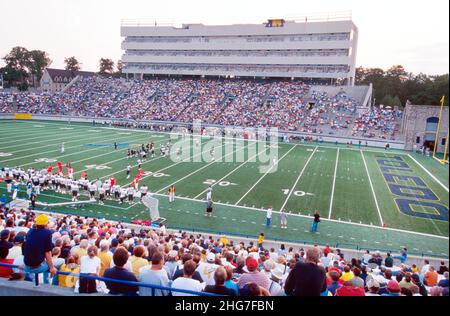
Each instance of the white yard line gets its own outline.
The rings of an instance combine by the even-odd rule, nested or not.
[[[314,150],[310,156],[305,164],[296,180],[291,189],[288,195],[280,209],[280,211],[283,210],[294,190],[297,184],[304,172],[307,166],[312,158],[318,147],[316,146]]]
[[[370,185],[371,188],[378,213],[381,224],[381,226],[384,226],[384,222],[383,221],[378,203],[374,189],[371,178],[369,172],[364,155],[362,150],[360,151],[363,159],[364,165],[366,170]]]
[[[5,147],[1,147],[2,151],[5,148],[16,147],[20,146],[24,147],[24,146],[29,148],[20,149],[20,150],[8,151],[13,154],[25,151],[29,151],[31,149],[37,149],[44,148],[52,146],[55,146],[55,141],[63,141],[65,144],[68,143],[76,142],[81,141],[86,138],[86,133],[77,133],[76,135],[72,137],[54,138],[48,138],[49,136],[47,133],[46,137],[47,135],[47,140],[39,142],[21,143],[17,145],[13,146]],[[39,143],[41,143],[46,141],[47,145],[40,146],[36,147],[33,146],[34,144]],[[29,145],[33,145],[32,146],[28,147],[28,144]],[[50,142],[52,144],[47,144]],[[65,141],[68,140],[70,141]]]
[[[252,159],[259,155],[261,153],[267,149],[265,147],[263,150],[256,154],[251,157],[249,157],[246,161],[242,163],[227,174],[220,179],[215,182],[215,183],[210,186],[213,187],[222,181],[246,164]],[[206,189],[204,190],[196,196],[193,198],[196,199],[202,195],[208,190]]]
[[[104,153],[99,155],[93,156],[76,161],[71,162],[71,164],[73,164],[96,158],[111,154],[109,151],[108,153]],[[127,155],[126,157],[122,157],[122,158],[102,163],[102,165],[106,165],[119,161],[126,159],[128,159]],[[126,151],[130,148],[127,148],[123,149],[119,149],[114,153],[125,151]],[[155,144],[159,142],[167,141],[167,139],[161,139],[163,140],[154,141]],[[86,169],[73,173],[76,174],[80,173],[87,170],[89,169]],[[140,139],[142,138],[137,138]]]
[[[414,158],[409,154],[407,155],[418,165],[431,177],[448,193],[449,192],[449,188],[446,186],[430,172],[421,164]]]
[[[52,158],[58,158],[70,156],[92,151],[98,150],[104,148],[102,147],[98,147],[90,149],[89,149],[68,154],[57,156]],[[14,159],[9,159],[12,160],[24,158],[31,157],[39,155],[46,153],[57,151],[59,151],[59,149],[45,152],[42,152],[26,156],[22,156]],[[115,141],[115,140],[127,137],[128,136],[123,136],[125,137],[118,137],[111,139],[100,139],[100,141]],[[36,162],[30,162],[17,166],[20,167],[32,164]],[[83,146],[83,144],[81,144],[76,146],[66,147],[66,149],[71,148],[75,148]],[[5,161],[0,161],[0,163],[4,162]],[[92,140],[92,139],[93,138],[89,139]]]
[[[176,163],[175,163],[154,172],[152,173],[159,173],[177,165],[181,163],[183,163],[183,161],[181,161]],[[193,173],[195,173],[201,170],[205,167],[209,166],[211,164],[217,162],[215,161],[211,161],[213,162],[206,164],[208,165],[201,167],[203,168],[198,169]],[[198,156],[203,154],[203,151],[202,151],[196,155],[190,156],[190,159]],[[148,175],[141,178],[141,180],[142,180],[151,176],[152,175]],[[233,152],[228,154],[223,157],[225,157],[231,154],[234,154],[235,150],[233,150]],[[173,184],[178,182],[182,180],[184,178],[182,178],[174,182],[173,183]],[[127,184],[121,187],[128,186],[134,182],[131,182]],[[221,145],[221,151],[224,145]],[[161,189],[158,192],[164,189],[165,188]]]
[[[322,221],[326,221],[331,222],[355,226],[371,228],[379,230],[386,230],[391,231],[411,234],[442,239],[449,240],[449,237],[430,234],[405,230],[378,226],[359,223],[353,222],[349,222],[340,220],[321,218]],[[214,202],[214,204],[219,205],[235,208],[245,209],[255,211],[266,213],[266,211],[257,208],[237,205],[227,204],[226,203]],[[175,197],[178,199],[196,202],[201,203],[205,203],[205,201],[201,200],[183,197]],[[315,217],[312,216],[304,215],[300,214],[296,214],[288,213],[288,216],[298,217],[311,219]],[[169,196],[167,194],[153,193],[149,194],[159,196],[165,197]],[[273,213],[277,214],[281,213],[278,211],[273,211]]]
[[[263,174],[254,184],[236,203],[235,204],[236,207],[256,186],[257,186],[259,182],[263,180],[263,179],[272,169],[275,165],[274,165]],[[294,146],[288,151],[279,159],[277,163],[278,163],[285,157],[295,148],[298,146]]]
[[[332,189],[330,203],[328,219],[332,218],[331,217],[332,210],[335,187],[336,178],[337,170],[339,155],[339,147],[337,151],[337,152],[335,168],[333,179]]]
[[[31,157],[39,155],[53,152],[58,151],[56,152],[60,151],[60,148],[56,149],[54,149],[49,151],[41,152],[39,152],[34,154],[23,156],[18,157],[5,160],[1,160],[0,162],[5,162],[13,160],[21,159],[29,157]],[[81,146],[84,144],[80,144],[73,146],[65,147],[66,150],[72,148],[76,148]],[[105,136],[105,135],[102,136],[94,137],[94,139],[100,138],[100,140],[103,140]],[[53,144],[49,146],[59,146],[59,144]],[[31,148],[33,149],[37,149],[42,147],[34,147],[36,148]],[[78,140],[75,141],[82,141],[82,139]],[[92,138],[88,139],[91,140],[92,140]],[[63,156],[59,156],[57,157],[61,157]],[[31,149],[26,149],[29,150]],[[80,153],[82,152],[77,152]]]
[[[359,223],[342,221],[341,220],[329,219],[324,218],[320,220],[331,222],[349,225],[354,226],[365,227],[380,230],[384,230],[404,233],[447,240],[449,240],[449,237],[430,234],[399,229],[371,225]],[[266,211],[256,208],[229,204],[217,202],[213,204],[219,205],[226,206],[234,208],[243,209],[266,213]],[[204,204],[205,202],[201,200],[177,196],[176,199],[178,199],[201,203]],[[312,219],[314,217],[308,215],[296,214],[288,213],[288,216]],[[55,198],[70,201],[69,198],[62,197],[41,193],[41,195]],[[167,198],[168,194],[153,193],[149,192],[150,195],[162,196]],[[118,209],[125,210],[129,208],[125,208],[109,205],[104,206]],[[5,189],[7,187],[4,185],[0,185],[1,188]],[[281,212],[274,211],[272,212],[276,214]],[[88,202],[88,200],[85,201]]]
[[[216,161],[213,161],[201,167],[187,175],[181,178],[176,181],[171,183],[171,184],[175,184],[191,176],[208,167],[214,163],[216,163]],[[170,187],[170,185],[166,186],[155,192],[158,193]],[[224,158],[230,155],[233,155],[236,151],[237,150],[233,150],[233,152],[229,153],[222,157]],[[195,198],[197,198],[196,196]],[[223,145],[222,146],[223,148]]]

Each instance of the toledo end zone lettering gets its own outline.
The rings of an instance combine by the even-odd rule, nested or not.
[[[406,175],[396,174],[396,172],[413,172],[409,165],[399,156],[388,157],[382,156],[382,159],[377,159],[378,165],[385,179],[392,194],[402,198],[396,198],[394,199],[400,211],[407,215],[424,218],[447,221],[449,220],[449,214],[448,207],[435,202],[440,202],[439,198],[434,193],[431,189],[429,189],[423,180],[419,177],[411,175]],[[413,209],[414,206],[433,208],[437,214],[431,214],[418,212]],[[412,185],[408,185],[400,184],[399,181],[407,181],[414,184]]]

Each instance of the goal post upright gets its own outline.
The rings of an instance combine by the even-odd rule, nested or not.
[[[436,157],[436,153],[438,146],[438,142],[439,138],[440,130],[441,123],[443,110],[445,98],[443,95],[440,101],[441,105],[440,108],[440,112],[438,121],[438,125],[437,127],[435,140],[433,152],[433,158],[440,160]],[[444,158],[445,160],[445,155]]]

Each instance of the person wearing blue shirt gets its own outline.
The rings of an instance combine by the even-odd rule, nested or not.
[[[46,228],[49,221],[47,215],[41,214],[36,219],[36,227],[29,230],[26,236],[26,241],[23,248],[24,262],[24,272],[32,274],[37,273],[44,273],[44,283],[48,283],[48,270],[52,275],[56,275],[56,270],[53,264],[51,251],[53,247],[52,242],[52,232]]]
[[[113,268],[106,269],[104,273],[104,278],[114,279],[118,280],[127,281],[137,282],[135,275],[131,272],[125,269],[124,267],[128,260],[129,256],[128,251],[122,247],[118,247],[115,251],[113,257],[113,261],[115,265]],[[119,294],[131,296],[136,296],[138,291],[138,286],[134,285],[124,284],[111,281],[106,281],[106,287],[110,290],[110,294],[117,295]]]

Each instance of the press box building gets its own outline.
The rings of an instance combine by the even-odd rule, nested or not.
[[[122,47],[124,54],[122,58],[124,73],[140,76],[144,74],[169,75],[225,76],[234,77],[272,77],[318,79],[327,79],[332,84],[337,83],[354,85],[358,35],[358,29],[352,21],[351,15],[329,15],[321,17],[304,17],[292,21],[280,19],[272,20],[259,24],[218,25],[184,24],[180,27],[166,26],[138,21],[123,20],[121,25]]]

